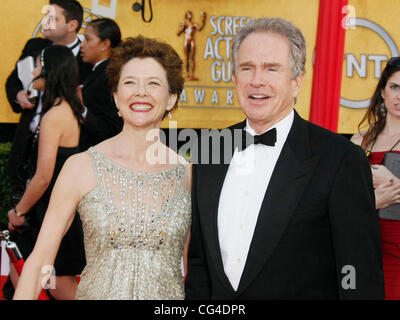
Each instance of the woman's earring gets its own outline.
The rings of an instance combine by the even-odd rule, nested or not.
[[[382,101],[380,105],[380,112],[382,117],[385,118],[386,116],[386,107],[384,101]]]
[[[119,109],[116,110],[118,110],[117,113],[120,118],[121,118],[121,115]]]
[[[172,114],[169,110],[168,115],[169,119],[172,119]]]

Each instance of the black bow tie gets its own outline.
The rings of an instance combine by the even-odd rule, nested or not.
[[[245,149],[249,146],[253,144],[263,144],[267,146],[275,146],[276,140],[277,140],[276,133],[276,128],[274,128],[260,135],[255,135],[253,136],[245,130],[243,130],[242,137],[242,147],[240,151]]]

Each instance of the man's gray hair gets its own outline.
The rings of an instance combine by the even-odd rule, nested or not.
[[[299,29],[290,22],[281,18],[260,18],[252,21],[240,29],[240,30],[232,42],[232,63],[234,75],[237,70],[237,59],[239,48],[246,37],[252,33],[274,33],[282,35],[288,39],[290,47],[290,53],[289,57],[291,69],[291,78],[293,79],[305,72],[306,50],[305,38]]]

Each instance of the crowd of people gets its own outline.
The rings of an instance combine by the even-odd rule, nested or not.
[[[28,41],[19,60],[29,56],[35,58],[32,87],[40,92],[38,100],[32,102],[18,77],[17,66],[6,81],[7,96],[14,111],[21,113],[7,167],[14,204],[8,213],[10,230],[26,261],[21,276],[12,267],[4,296],[16,299],[36,299],[43,288],[43,267],[54,266],[57,287],[48,289],[48,294],[55,299],[400,299],[400,213],[389,218],[381,210],[400,203],[400,179],[384,165],[384,155],[400,152],[400,57],[392,57],[386,65],[361,125],[369,124],[366,132],[360,130],[351,140],[302,119],[294,108],[305,77],[306,48],[304,36],[296,26],[282,18],[261,18],[250,22],[239,31],[232,43],[233,82],[236,88],[237,100],[246,117],[244,121],[226,129],[234,137],[252,137],[229,154],[221,148],[202,148],[213,143],[213,135],[202,135],[195,144],[199,156],[190,163],[160,141],[161,122],[178,104],[185,77],[182,59],[172,46],[162,41],[140,35],[121,40],[121,30],[114,20],[105,18],[93,20],[86,26],[82,43],[77,35],[82,25],[83,9],[77,0],[49,0],[56,15],[56,28],[44,27],[45,39],[37,38]],[[163,162],[153,162],[149,157],[149,148],[165,155]],[[216,155],[220,163],[209,162]],[[148,140],[150,131],[156,139]]]

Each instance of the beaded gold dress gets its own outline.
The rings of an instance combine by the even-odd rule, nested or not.
[[[84,232],[84,241],[87,264],[82,273],[76,296],[77,299],[155,299],[171,300],[184,298],[184,291],[181,264],[182,251],[191,222],[191,214],[190,195],[184,188],[185,165],[181,164],[164,171],[153,173],[134,172],[119,166],[91,147],[90,152],[97,179],[97,186],[80,201],[78,208]]]

